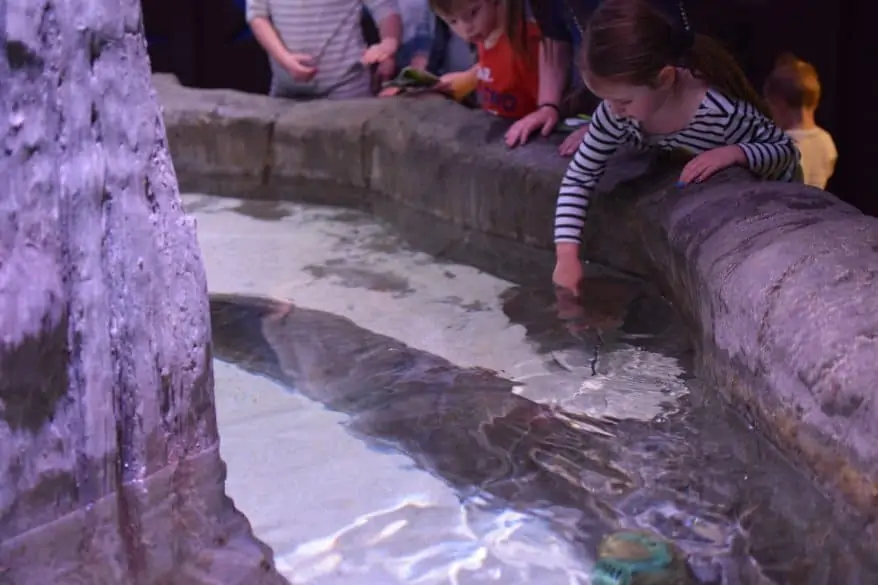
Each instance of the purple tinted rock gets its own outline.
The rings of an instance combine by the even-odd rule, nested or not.
[[[52,3],[11,0],[3,5],[5,51],[0,60],[0,131],[5,138],[0,170],[5,184],[0,203],[0,582],[19,585],[70,584],[284,583],[273,569],[270,550],[253,538],[248,523],[224,494],[224,466],[219,456],[214,404],[206,282],[193,222],[182,211],[160,111],[153,91],[137,1],[105,0]]]

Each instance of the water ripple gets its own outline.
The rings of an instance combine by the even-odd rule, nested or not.
[[[590,564],[577,558],[569,542],[555,533],[548,519],[508,509],[496,509],[485,498],[477,497],[462,502],[457,514],[449,515],[449,510],[418,497],[408,497],[394,507],[375,511],[359,518],[352,524],[327,537],[302,544],[294,551],[277,559],[278,567],[297,584],[338,583],[341,577],[345,583],[358,584],[395,582],[417,585],[461,585],[491,581],[522,584],[538,580],[543,583],[572,584],[585,583]]]
[[[605,336],[595,374],[585,366],[591,339],[525,314],[523,323],[539,323],[543,358],[518,366],[511,381],[484,370],[458,367],[440,358],[363,329],[345,318],[261,299],[217,297],[210,299],[216,353],[296,388],[303,395],[347,415],[347,431],[369,443],[409,457],[416,467],[441,477],[459,496],[454,504],[408,494],[389,507],[368,513],[329,537],[311,541],[278,558],[278,566],[297,583],[362,585],[382,583],[429,584],[499,582],[511,585],[585,582],[600,537],[618,528],[648,529],[674,542],[688,555],[690,567],[702,584],[853,585],[878,583],[878,567],[856,527],[846,524],[835,508],[756,433],[692,378],[685,367],[685,346],[642,343],[641,347]],[[646,334],[623,315],[614,321]]]

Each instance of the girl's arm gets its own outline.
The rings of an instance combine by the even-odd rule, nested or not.
[[[605,102],[601,102],[594,114],[587,133],[569,165],[562,181],[556,207],[554,227],[554,239],[559,257],[567,254],[578,255],[582,232],[595,187],[605,171],[606,163],[626,140],[626,132],[618,120],[609,110]]]
[[[572,37],[566,27],[561,11],[565,8],[564,4],[547,0],[538,0],[527,4],[530,14],[537,24],[542,34],[539,50],[539,76],[538,103],[560,105],[563,93],[569,78],[573,52]]]
[[[796,175],[796,169],[799,162],[799,152],[792,139],[763,114],[749,103],[739,102],[730,120],[726,130],[726,138],[729,144],[735,144],[743,150],[749,168],[755,173],[769,180],[792,181]]]

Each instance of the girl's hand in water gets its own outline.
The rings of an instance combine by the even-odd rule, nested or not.
[[[585,320],[585,312],[579,297],[567,289],[555,286],[556,305],[555,306],[557,317],[564,325],[565,329],[575,336],[589,328]]]
[[[682,187],[690,183],[701,183],[716,173],[726,168],[736,165],[745,165],[747,161],[744,151],[736,145],[727,145],[704,152],[694,157],[684,167],[680,177],[678,185]]]
[[[557,261],[553,274],[553,282],[557,287],[566,291],[574,297],[579,297],[579,286],[583,276],[582,266],[577,255],[573,257],[559,257]]]
[[[557,302],[556,307],[559,319],[568,322],[569,326],[578,321],[582,313],[582,308],[579,302],[579,287],[583,278],[582,264],[579,259],[579,244],[570,242],[559,242],[556,246],[556,264],[553,274]]]
[[[568,289],[556,285],[555,290],[557,315],[559,319],[570,324],[580,321],[584,314],[584,310],[581,304],[578,296]]]
[[[585,136],[588,130],[589,124],[585,124],[569,134],[564,140],[559,147],[559,153],[563,156],[568,157],[573,155],[577,151]]]

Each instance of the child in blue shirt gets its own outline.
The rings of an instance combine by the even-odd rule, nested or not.
[[[426,71],[434,40],[434,25],[435,17],[429,7],[427,0],[397,0],[398,2],[403,23],[403,35],[401,45],[396,55],[396,66],[398,71],[407,66]]]

